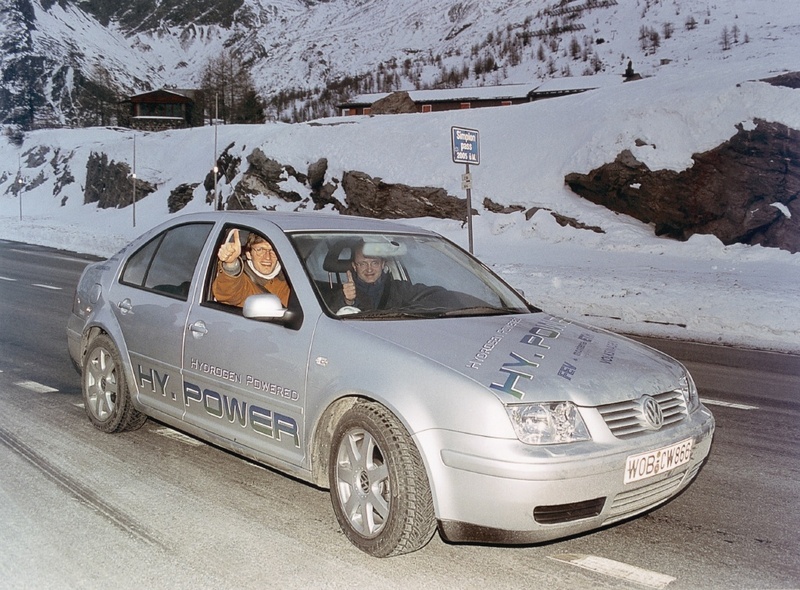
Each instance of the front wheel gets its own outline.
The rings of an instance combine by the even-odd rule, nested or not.
[[[333,508],[340,526],[351,542],[364,552],[376,557],[388,557],[416,551],[428,543],[437,528],[431,492],[423,462],[413,441],[401,423],[383,406],[373,403],[358,403],[345,413],[335,430],[332,442],[329,469],[329,478]]]
[[[85,408],[88,416],[95,427],[105,432],[111,433],[138,429],[145,423],[147,416],[139,412],[133,407],[126,381],[120,355],[110,338],[101,334],[91,341],[84,359],[82,375],[82,390]]]

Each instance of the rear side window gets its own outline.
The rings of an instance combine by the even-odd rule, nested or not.
[[[193,274],[199,257],[213,224],[209,223],[181,225],[165,231],[148,242],[129,258],[122,275],[121,282],[128,285],[166,294],[183,300],[187,300]]]

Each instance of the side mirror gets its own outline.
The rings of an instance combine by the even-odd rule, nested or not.
[[[245,301],[242,310],[242,315],[246,318],[278,324],[292,330],[299,330],[303,323],[303,313],[299,305],[295,302],[289,301],[293,309],[287,309],[282,305],[278,296],[268,293],[249,296]]]
[[[250,296],[245,300],[242,313],[244,317],[251,319],[273,321],[286,319],[290,313],[287,309],[283,307],[278,296],[271,294],[260,294]]]

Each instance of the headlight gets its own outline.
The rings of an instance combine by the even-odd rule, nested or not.
[[[507,411],[519,440],[524,443],[537,445],[566,443],[592,439],[576,406],[569,402],[557,402],[508,406]]]
[[[680,390],[686,402],[688,412],[690,413],[698,409],[700,404],[698,391],[692,377],[684,367],[684,374],[680,381],[681,385]]]

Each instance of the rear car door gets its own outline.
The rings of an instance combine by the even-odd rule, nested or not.
[[[213,223],[190,223],[171,227],[155,236],[128,258],[111,296],[112,308],[122,332],[130,358],[138,402],[173,417],[182,417],[184,409],[182,380],[180,372],[187,314],[190,307],[189,297],[198,260],[212,227]]]

